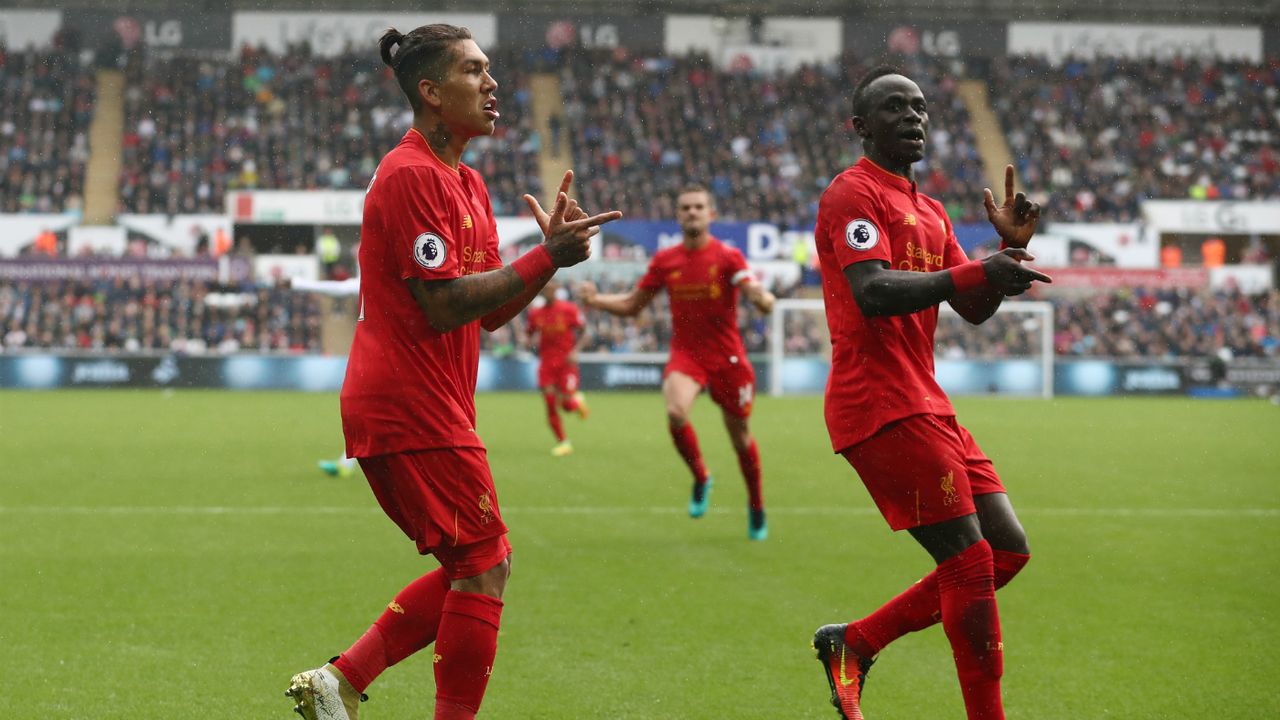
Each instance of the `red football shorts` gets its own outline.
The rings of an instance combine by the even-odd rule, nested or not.
[[[580,383],[580,373],[577,365],[569,362],[555,363],[540,362],[537,382],[540,389],[552,388],[562,395],[570,395],[577,391]]]
[[[754,369],[745,357],[740,357],[735,361],[713,371],[706,368],[695,358],[687,354],[673,352],[664,372],[664,378],[673,372],[679,372],[692,378],[707,390],[712,400],[726,412],[735,416],[745,418],[750,416],[754,400],[755,384]]]
[[[512,550],[506,537],[507,529],[500,515],[496,493],[484,448],[451,448],[398,453],[358,459],[374,494],[383,510],[417,546],[419,553],[434,555],[450,579],[468,578],[478,575],[500,563]]]
[[[912,415],[887,425],[870,438],[845,450],[842,454],[858,473],[883,516],[894,531],[935,524],[974,513],[973,496],[1006,492],[992,464],[971,436],[952,416]]]

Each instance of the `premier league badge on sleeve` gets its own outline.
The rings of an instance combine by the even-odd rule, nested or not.
[[[442,266],[446,258],[446,247],[442,238],[435,233],[427,232],[420,235],[415,239],[413,249],[414,257],[418,264],[427,269],[434,270]]]
[[[879,232],[875,225],[865,219],[858,219],[850,222],[846,227],[846,242],[850,248],[860,251],[866,251],[876,246],[879,238]]]

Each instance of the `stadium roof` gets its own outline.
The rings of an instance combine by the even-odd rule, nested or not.
[[[1272,26],[1280,21],[1280,0],[1210,0],[1206,3],[1183,0],[1069,0],[639,0],[628,2],[605,0],[436,0],[429,9],[443,11],[469,11],[606,12],[612,15],[670,13],[722,14],[728,16],[766,15],[835,15],[908,21],[991,20],[1099,21],[1136,23],[1241,24]],[[63,0],[52,5],[61,9],[85,8],[130,10],[333,10],[425,10],[422,0],[375,0],[371,2],[343,0]],[[0,0],[0,7],[50,9],[49,0]]]

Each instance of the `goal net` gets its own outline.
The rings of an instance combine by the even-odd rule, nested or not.
[[[1004,301],[992,318],[977,326],[968,323],[946,304],[941,305],[935,340],[935,367],[940,386],[950,395],[987,394],[1053,398],[1054,357],[1052,304],[1044,301]],[[792,299],[777,300],[772,315],[769,342],[769,390],[773,396],[823,392],[830,367],[830,341],[822,299]]]

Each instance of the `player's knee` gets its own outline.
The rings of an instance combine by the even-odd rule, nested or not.
[[[666,411],[669,426],[673,429],[679,429],[685,426],[688,422],[688,413],[683,409],[669,405]]]

